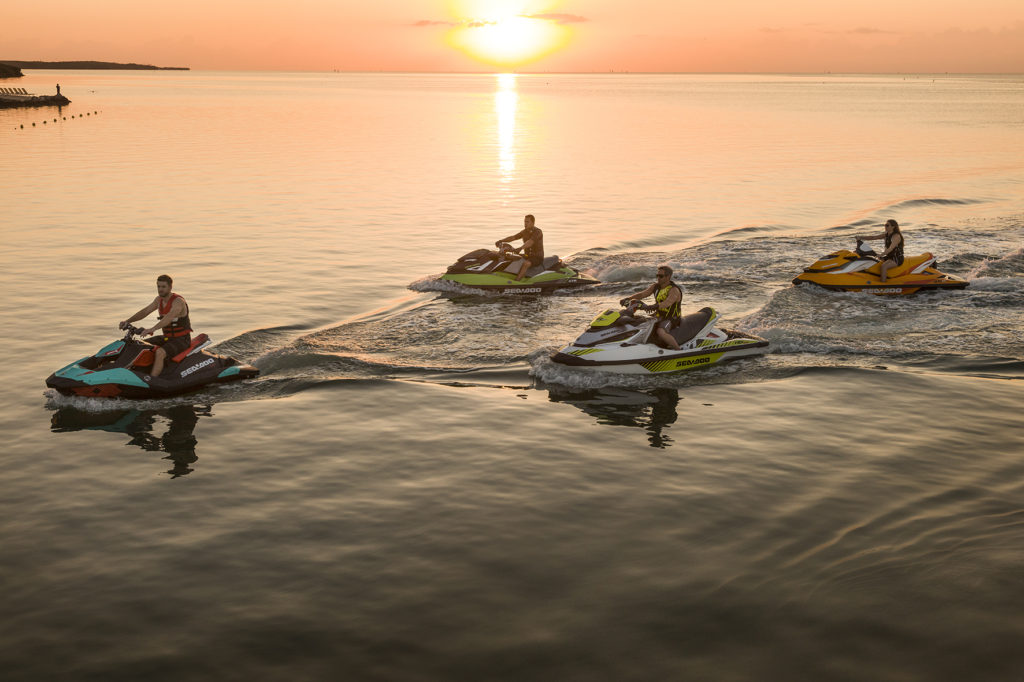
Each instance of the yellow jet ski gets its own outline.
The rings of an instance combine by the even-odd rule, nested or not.
[[[843,249],[823,257],[807,268],[793,280],[793,285],[808,283],[835,290],[862,292],[884,295],[904,295],[926,290],[962,289],[968,286],[969,281],[942,272],[935,267],[935,258],[929,251],[919,255],[906,257],[902,265],[889,269],[886,283],[880,280],[880,260],[872,249],[858,240],[855,252]]]

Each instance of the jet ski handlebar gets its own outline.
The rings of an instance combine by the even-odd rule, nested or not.
[[[640,300],[632,299],[627,297],[620,300],[620,304],[631,314],[638,310],[643,310],[648,312],[652,312],[657,309],[657,305],[651,305],[643,304]]]
[[[136,327],[126,323],[121,323],[123,324],[119,324],[119,328],[126,331],[125,340],[130,340],[134,336],[141,336],[144,329],[140,327]]]
[[[877,253],[869,246],[864,245],[864,241],[860,239],[856,239],[856,243],[855,252],[859,255],[863,257],[875,257],[877,260]]]

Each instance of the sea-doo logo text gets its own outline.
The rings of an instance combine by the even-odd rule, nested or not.
[[[878,288],[872,289],[876,293],[902,293],[903,289],[902,287],[888,287],[886,288]]]
[[[531,288],[519,288],[515,289],[507,288],[503,290],[503,294],[518,294],[541,293],[542,289],[539,287],[533,287]]]
[[[711,363],[711,358],[706,356],[698,358],[689,360],[681,360],[677,361],[676,366],[679,367],[684,367],[692,365],[703,364]]]
[[[212,357],[206,360],[181,372],[179,376],[184,377],[202,368],[214,363],[215,361]]]

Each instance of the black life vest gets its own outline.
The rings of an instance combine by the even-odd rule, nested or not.
[[[535,264],[540,265],[544,259],[543,233],[539,228],[535,227],[531,229],[524,229],[514,238],[522,238],[524,242],[529,241],[533,242],[530,246],[525,248],[523,255]]]
[[[887,251],[895,240],[896,236],[899,236],[899,245],[886,257],[893,259],[897,265],[901,265],[904,260],[904,254],[903,250],[904,246],[904,240],[899,228],[897,226],[891,235],[887,232],[885,238],[885,250]]]

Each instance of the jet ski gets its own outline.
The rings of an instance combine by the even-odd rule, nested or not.
[[[590,285],[600,283],[597,279],[567,266],[556,256],[546,257],[541,265],[530,268],[522,280],[516,281],[519,269],[526,262],[514,255],[511,246],[505,243],[498,243],[498,250],[478,249],[463,256],[450,266],[440,280],[454,282],[464,286],[506,294],[534,294],[547,292],[556,289]]]
[[[143,329],[128,326],[124,338],[107,345],[91,356],[79,360],[55,372],[46,379],[46,385],[65,395],[93,397],[159,398],[194,390],[213,383],[222,383],[257,377],[260,370],[250,365],[239,364],[234,358],[217,355],[204,350],[211,342],[206,334],[198,334],[187,348],[172,358],[167,358],[164,369],[158,377],[151,377],[149,371],[154,361],[155,345],[134,338],[142,333]]]
[[[904,264],[889,269],[886,283],[880,280],[880,260],[875,251],[858,239],[855,251],[840,250],[823,257],[807,268],[793,280],[793,284],[811,283],[828,289],[869,293],[883,295],[906,295],[925,290],[962,289],[968,286],[969,282],[961,278],[941,272],[935,266],[936,258],[929,252],[904,258]]]
[[[657,318],[635,316],[638,309],[654,310],[656,306],[644,306],[634,300],[628,307],[617,311],[610,309],[597,316],[583,334],[551,357],[552,361],[577,368],[606,372],[640,374],[658,374],[704,367],[735,358],[766,353],[769,343],[765,339],[744,333],[716,327],[719,315],[713,308],[707,307],[681,318],[680,323],[670,331],[680,346],[679,350],[666,349],[656,344],[654,332]]]

